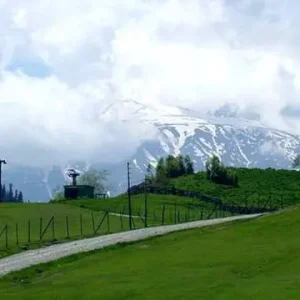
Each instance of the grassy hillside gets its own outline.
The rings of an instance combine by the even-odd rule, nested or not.
[[[197,191],[212,196],[220,198],[226,202],[235,203],[241,205],[251,204],[260,205],[269,201],[277,203],[280,207],[282,203],[285,206],[300,202],[300,173],[296,171],[267,169],[253,169],[239,168],[234,169],[238,176],[239,182],[239,188],[223,185],[213,183],[206,179],[206,172],[200,172],[195,175],[185,176],[172,180],[176,188]]]
[[[61,242],[69,239],[76,239],[82,236],[87,237],[92,236],[94,227],[96,228],[104,216],[104,212],[96,212],[73,205],[59,204],[31,204],[13,203],[15,204],[2,203],[0,206],[0,233],[2,232],[0,239],[0,257],[12,253],[31,248],[38,247],[42,244],[53,243],[53,241]],[[126,221],[121,228],[119,217],[110,215],[108,225],[107,217],[97,232],[98,235],[110,232],[116,232],[129,229]],[[43,243],[40,242],[40,233],[44,231],[52,217],[54,217],[54,222],[50,224],[43,238]],[[6,248],[6,232],[2,230],[7,226],[8,251]],[[142,227],[142,222],[137,219],[137,225]]]
[[[190,221],[193,214],[195,220],[201,218],[201,211],[203,215],[202,218],[206,219],[214,209],[214,205],[205,203],[195,199],[184,197],[169,195],[162,195],[148,194],[147,199],[148,215],[149,219],[156,224],[158,224],[162,216],[162,212],[165,206],[165,211],[166,223],[173,223],[173,217],[175,210],[179,213],[179,218],[181,215],[181,221],[185,220],[186,214],[191,212]],[[97,211],[104,211],[108,210],[117,213],[128,214],[128,199],[127,195],[121,195],[117,197],[105,200],[80,200],[66,201],[67,204],[79,206],[79,207]],[[145,197],[144,193],[139,195],[132,195],[131,199],[132,207],[132,215],[145,216]],[[222,212],[214,212],[212,217],[218,216]],[[228,215],[227,212],[224,216]]]
[[[300,295],[299,279],[300,275],[300,237],[299,233],[300,209],[298,208],[286,212],[250,221],[238,222],[214,227],[181,232],[125,246],[120,246],[88,254],[83,254],[19,272],[8,276],[0,281],[1,296],[5,299],[116,299],[219,299],[275,299],[299,299]]]
[[[75,239],[129,230],[128,207],[127,197],[123,195],[118,197],[107,200],[91,199],[68,201],[59,204],[57,203],[44,204],[2,203],[0,207],[0,257],[13,253],[58,242],[63,242],[69,239]],[[220,212],[212,205],[202,203],[202,206],[195,200],[183,197],[163,195],[148,195],[147,226],[154,226],[179,223],[209,218],[224,217],[229,215],[229,213]],[[133,213],[132,225],[133,229],[142,228],[145,226],[145,203],[144,195],[132,196],[132,215]],[[45,231],[42,240],[40,240],[41,234]],[[53,216],[53,221],[49,223]],[[197,207],[193,206],[197,203]]]

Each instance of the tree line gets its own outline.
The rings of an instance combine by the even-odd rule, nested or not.
[[[160,158],[154,170],[152,166],[149,163],[147,170],[147,178],[149,183],[163,186],[167,186],[171,180],[185,175],[191,175],[195,173],[194,168],[194,164],[189,155],[184,156],[180,155],[177,156],[169,155],[165,158]],[[238,186],[238,177],[235,171],[228,168],[223,164],[218,156],[214,155],[205,163],[207,179],[217,184],[230,185],[236,187]]]
[[[22,191],[14,190],[13,189],[13,184],[10,183],[7,190],[5,184],[3,184],[1,190],[1,194],[0,201],[3,202],[24,202],[23,195]]]
[[[238,177],[235,171],[231,170],[224,165],[221,161],[219,157],[215,155],[213,155],[206,163],[205,168],[206,166],[206,171],[207,179],[215,183],[219,184],[230,185],[236,187],[238,186]]]
[[[187,154],[185,157],[181,155],[175,156],[169,155],[165,158],[160,158],[158,162],[154,173],[152,167],[149,163],[147,170],[147,179],[152,183],[158,184],[165,185],[169,183],[170,179],[174,179],[186,175],[190,175],[194,174],[194,165],[190,157]]]

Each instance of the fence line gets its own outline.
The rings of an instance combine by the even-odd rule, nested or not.
[[[43,219],[41,218],[40,217],[41,222],[40,220],[40,240],[41,242],[43,238],[50,226],[54,221],[54,217],[52,216],[48,223],[43,231],[42,230],[42,225],[43,221],[42,223]],[[30,244],[30,239],[29,242]]]
[[[8,247],[8,225],[5,225],[3,229],[0,234],[0,239],[5,232],[5,248],[7,251]]]
[[[116,215],[108,210],[100,214],[100,219],[96,219],[95,215],[92,211],[89,219],[81,214],[77,217],[68,215],[62,216],[53,216],[45,222],[45,218],[30,219],[21,224],[21,222],[16,222],[12,224],[4,226],[0,232],[0,258],[2,255],[2,251],[21,249],[27,249],[33,247],[51,244],[57,241],[63,241],[67,239],[75,239],[85,237],[89,237],[101,234],[129,230],[127,222],[124,222],[124,215],[121,208],[120,214]],[[145,210],[147,214],[147,222],[145,222],[146,217],[142,215],[144,209],[140,208],[140,216],[136,216],[136,218],[132,218],[132,224],[134,229],[150,226],[154,226],[181,223],[197,219],[206,219],[211,212],[207,209],[204,217],[204,206],[198,207],[189,206],[185,207],[176,204],[172,206],[165,203],[160,207],[155,210]],[[9,230],[9,226],[13,229],[15,224],[15,230]],[[126,206],[123,210],[125,212]]]
[[[106,217],[107,217],[109,213],[107,212],[106,211],[102,219],[95,230],[94,226],[94,225],[93,225],[94,231],[94,235],[96,235],[101,227],[103,223],[104,222]],[[93,219],[93,224],[94,224],[94,217]],[[92,215],[93,217],[93,214]]]
[[[165,194],[183,196],[198,200],[200,202],[193,204],[163,203],[161,207],[153,210],[148,208],[148,202],[145,202],[145,207],[136,204],[134,207],[136,217],[132,219],[132,224],[134,229],[144,227],[160,225],[173,224],[184,222],[222,217],[229,215],[271,212],[284,207],[283,196],[280,197],[279,205],[276,204],[272,196],[262,200],[262,206],[258,208],[258,203],[251,206],[249,202],[250,195],[245,195],[243,202],[245,206],[240,206],[235,203],[224,203],[221,199],[205,195],[201,193],[172,188],[161,188],[152,186],[148,186],[146,191],[150,194]],[[39,223],[28,220],[23,225],[23,229],[20,223],[15,222],[15,232],[9,229],[14,228],[14,224],[4,225],[3,229],[0,228],[0,242],[4,240],[4,247],[5,251],[11,248],[20,248],[24,249],[32,244],[52,243],[56,241],[55,238],[62,241],[66,238],[71,239],[94,236],[98,234],[102,234],[121,231],[128,230],[128,223],[123,221],[127,211],[127,206],[125,205],[114,211],[108,210],[101,212],[100,219],[97,223],[93,212],[91,212],[91,216],[84,219],[82,213],[79,217],[61,216],[62,220],[53,215],[45,226],[43,218],[39,218]],[[131,194],[145,194],[145,186],[133,186],[131,189]],[[47,233],[52,237],[45,238]],[[0,243],[0,251],[3,248]],[[262,199],[259,196],[258,200]]]
[[[279,208],[270,206],[272,205],[267,206],[271,199],[268,199],[266,204],[262,207],[246,206],[233,205],[225,203],[219,198],[208,196],[204,194],[198,192],[179,189],[172,187],[166,188],[162,188],[154,186],[148,186],[147,189],[148,193],[153,194],[171,195],[182,196],[197,199],[206,203],[211,204],[215,204],[219,210],[222,210],[238,214],[251,214],[271,212],[275,211]],[[140,194],[145,193],[145,188],[143,184],[140,185],[132,186],[130,192],[132,194]]]

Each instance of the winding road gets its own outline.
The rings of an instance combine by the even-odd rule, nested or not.
[[[31,266],[45,263],[75,254],[104,248],[116,244],[137,241],[146,239],[150,237],[162,235],[173,232],[183,230],[208,226],[239,220],[252,219],[264,215],[262,214],[255,214],[251,215],[247,215],[205,220],[179,224],[145,228],[141,229],[112,234],[91,238],[84,239],[55,245],[39,249],[31,250],[20,253],[0,259],[0,277],[2,277],[9,273],[27,268]]]

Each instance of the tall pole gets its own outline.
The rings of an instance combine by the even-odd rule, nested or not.
[[[0,160],[0,202],[2,202],[2,160]]]
[[[145,223],[145,227],[149,226],[148,225],[147,222],[148,214],[148,210],[147,203],[148,197],[147,182],[147,176],[145,176],[144,183],[144,190],[145,194],[144,203],[144,209],[145,209],[144,213]]]
[[[128,201],[129,217],[129,227],[131,231],[132,229],[132,217],[131,200],[131,193],[130,188],[131,190],[130,177],[130,164],[128,161],[127,165],[127,169],[128,185]]]
[[[0,202],[2,202],[2,164],[7,164],[5,160],[0,160]]]

